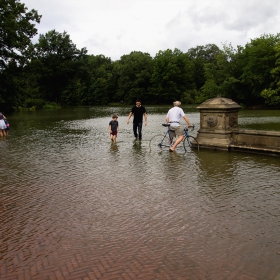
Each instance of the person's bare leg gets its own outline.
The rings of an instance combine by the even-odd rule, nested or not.
[[[180,135],[174,144],[170,149],[170,151],[174,151],[178,144],[183,140],[184,136],[182,135]]]

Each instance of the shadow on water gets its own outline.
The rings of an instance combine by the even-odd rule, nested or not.
[[[93,108],[75,108],[52,112],[20,113],[9,118],[11,129],[9,137],[0,140],[1,171],[0,200],[1,239],[0,279],[12,279],[14,273],[23,276],[29,271],[30,279],[50,279],[54,269],[61,271],[78,257],[79,277],[88,277],[102,263],[109,261],[113,272],[107,271],[101,277],[112,277],[115,270],[120,279],[124,273],[135,273],[134,279],[142,277],[145,268],[152,267],[153,278],[164,279],[167,274],[173,279],[234,279],[234,274],[240,278],[254,275],[255,279],[276,279],[280,274],[280,231],[279,198],[280,192],[279,177],[280,165],[279,158],[242,153],[203,150],[186,153],[181,145],[175,153],[148,148],[151,136],[166,131],[162,126],[167,108],[149,108],[148,126],[143,128],[143,141],[134,141],[132,126],[125,123],[130,108]],[[119,114],[120,131],[116,143],[111,143],[107,129],[112,113]],[[195,135],[199,126],[199,114],[192,108],[185,108],[191,121],[196,127]],[[138,263],[138,267],[131,268],[130,263]],[[251,123],[243,116],[243,123]],[[68,272],[70,280],[75,275]],[[34,271],[34,263],[40,264]]]

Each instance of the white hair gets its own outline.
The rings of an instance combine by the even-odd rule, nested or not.
[[[180,106],[181,104],[181,102],[180,101],[177,101],[173,102],[173,105],[176,106]]]

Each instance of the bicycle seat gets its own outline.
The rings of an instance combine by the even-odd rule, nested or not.
[[[167,127],[171,126],[169,125],[171,124],[162,124],[162,126]]]

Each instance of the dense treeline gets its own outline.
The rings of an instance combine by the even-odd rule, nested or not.
[[[280,35],[263,34],[260,38],[253,39],[243,47],[238,45],[236,50],[230,45],[223,45],[222,50],[213,44],[191,48],[185,53],[178,49],[159,51],[153,58],[147,53],[136,51],[124,55],[116,62],[102,55],[88,55],[86,48],[78,49],[66,32],[60,33],[54,30],[40,35],[37,43],[32,43],[31,39],[37,34],[36,23],[40,23],[41,16],[34,10],[28,11],[27,7],[18,0],[0,0],[0,7],[1,20],[0,25],[0,111],[7,111],[22,107],[43,108],[55,103],[62,106],[71,105],[103,105],[115,102],[133,103],[136,98],[141,98],[145,104],[166,104],[178,99],[184,103],[197,104],[218,95],[229,98],[245,106],[256,105],[264,105],[276,107],[280,105]]]

